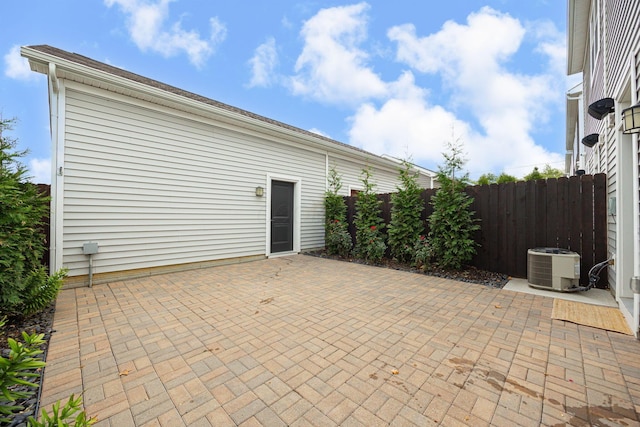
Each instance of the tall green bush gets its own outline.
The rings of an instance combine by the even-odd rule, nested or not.
[[[356,201],[356,213],[354,218],[354,222],[356,229],[356,244],[354,250],[356,256],[366,261],[375,262],[379,262],[382,258],[386,250],[385,237],[382,231],[384,225],[381,216],[380,200],[378,200],[375,190],[375,185],[371,181],[372,177],[370,169],[363,169],[361,181],[363,185],[363,190],[358,193]]]
[[[328,187],[325,193],[324,201],[325,213],[325,245],[328,253],[332,255],[348,256],[352,247],[352,241],[351,236],[348,231],[347,217],[347,207],[343,197],[338,193],[342,187],[342,180],[335,168],[331,168],[328,177]]]
[[[460,269],[472,259],[476,252],[476,243],[473,238],[473,233],[478,230],[479,226],[470,207],[474,200],[463,191],[470,181],[467,173],[460,177],[456,177],[456,173],[460,171],[465,162],[462,156],[462,146],[453,142],[448,144],[449,152],[443,154],[445,160],[444,165],[440,166],[437,176],[440,186],[436,193],[431,200],[434,210],[429,219],[430,226],[429,239],[432,253],[439,265],[446,269]]]
[[[422,189],[419,186],[417,180],[417,173],[411,173],[411,163],[404,161],[403,166],[399,171],[399,177],[401,185],[397,187],[396,193],[392,194],[391,199],[392,204],[391,211],[391,218],[388,228],[388,241],[392,256],[401,262],[412,262],[415,256],[414,246],[425,228],[421,218],[423,207],[423,202],[421,198]]]
[[[57,295],[64,272],[60,272],[49,277],[41,261],[44,252],[45,238],[41,228],[43,218],[48,212],[48,198],[41,195],[34,184],[27,181],[27,168],[20,162],[20,158],[26,155],[26,151],[16,151],[16,140],[5,136],[5,131],[12,130],[13,120],[0,119],[0,313],[13,314],[30,314],[43,308]]]

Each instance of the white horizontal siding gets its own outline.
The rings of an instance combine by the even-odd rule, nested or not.
[[[340,176],[343,185],[340,193],[344,195],[349,195],[349,189],[362,189],[362,173],[363,169],[370,166],[354,160],[330,155],[329,160],[329,168],[335,168]],[[399,165],[397,169],[387,168],[383,168],[371,165],[370,167],[371,175],[371,181],[375,186],[374,191],[377,193],[391,193],[396,191],[399,184]]]
[[[87,259],[82,253],[82,243],[90,241],[99,242],[100,248],[94,259],[97,273],[264,254],[266,245],[266,197],[255,197],[255,186],[266,186],[266,174],[301,178],[301,249],[324,245],[322,200],[325,187],[325,155],[289,145],[216,126],[215,122],[202,119],[192,120],[173,114],[170,110],[95,89],[85,92],[77,84],[66,91],[64,194],[64,231],[63,264],[70,269],[70,276],[87,274]]]

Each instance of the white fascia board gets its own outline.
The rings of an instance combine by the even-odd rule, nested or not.
[[[572,75],[583,71],[586,48],[586,44],[588,37],[589,16],[591,0],[568,0],[567,7],[567,75]]]
[[[375,154],[364,151],[360,151],[354,147],[343,146],[338,142],[332,142],[280,126],[219,107],[201,102],[190,98],[106,72],[81,65],[69,60],[35,50],[28,47],[21,47],[21,55],[29,59],[32,71],[46,73],[50,63],[55,63],[59,74],[65,72],[149,96],[193,109],[200,110],[208,116],[213,115],[246,128],[258,129],[262,132],[298,142],[303,142],[311,148],[320,148],[324,152],[331,152],[344,154],[350,157],[389,167],[397,167],[396,163]]]

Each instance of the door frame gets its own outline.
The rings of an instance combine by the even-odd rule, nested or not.
[[[266,184],[267,186],[266,197],[266,217],[265,226],[266,230],[265,253],[267,257],[273,257],[289,255],[295,253],[299,253],[301,249],[301,191],[302,179],[298,177],[281,175],[275,175],[267,174]],[[271,219],[272,215],[271,208],[271,201],[272,181],[276,181],[289,182],[294,184],[293,206],[293,250],[283,252],[271,253]]]

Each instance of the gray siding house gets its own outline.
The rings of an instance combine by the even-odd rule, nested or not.
[[[609,268],[609,286],[630,326],[637,337],[640,324],[640,211],[639,169],[640,165],[640,152],[638,146],[638,128],[633,133],[624,127],[622,111],[640,102],[640,2],[636,0],[568,0],[568,75],[582,73],[582,85],[567,93],[567,155],[570,159],[567,163],[567,172],[583,170],[588,174],[606,173],[608,189],[608,251],[615,264]],[[595,106],[600,114],[589,114],[590,106]]]
[[[93,256],[93,284],[158,273],[295,253],[324,246],[324,215],[323,200],[329,170],[334,167],[343,178],[345,195],[361,186],[359,179],[362,168],[371,167],[378,192],[393,192],[397,184],[398,163],[313,133],[242,110],[82,56],[45,45],[22,47],[22,55],[28,59],[32,70],[48,76],[52,142],[51,266],[54,271],[65,266],[70,272],[65,286],[87,285],[89,276],[89,258],[84,249],[86,243],[97,243],[98,251]],[[420,184],[425,187],[433,187],[434,173],[420,169]]]

